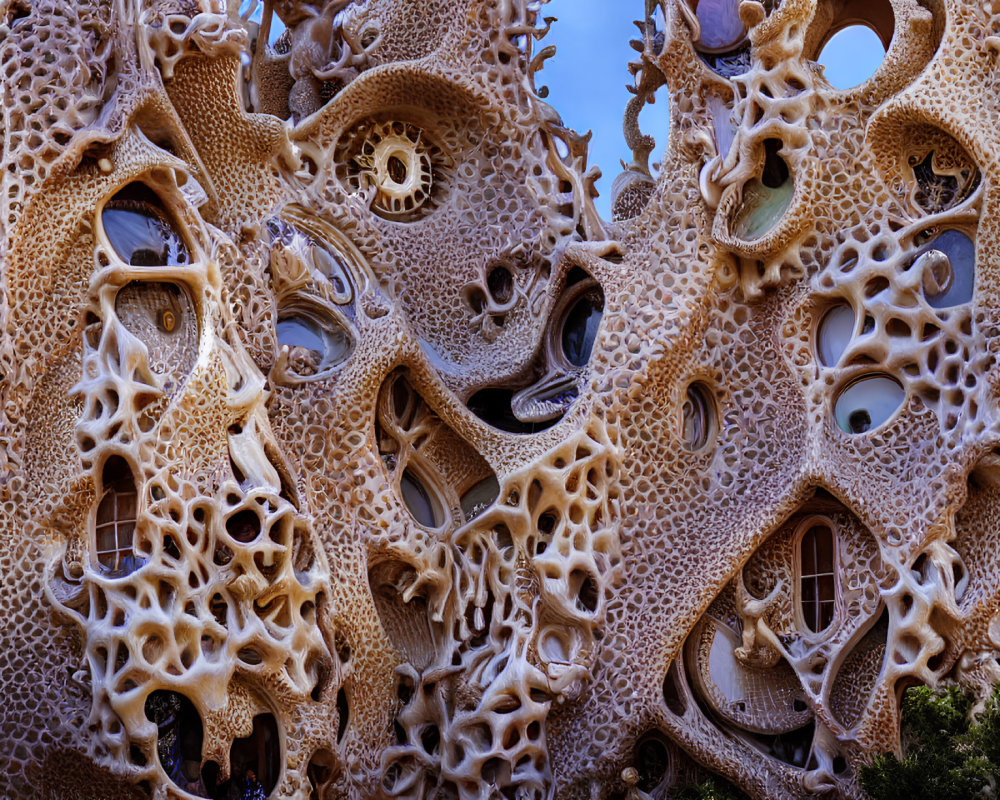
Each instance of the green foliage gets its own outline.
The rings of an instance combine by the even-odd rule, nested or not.
[[[677,800],[749,800],[747,796],[727,782],[713,777],[699,783],[680,788],[671,796]]]
[[[982,714],[975,719],[970,716],[972,698],[956,686],[936,691],[924,686],[909,688],[903,697],[902,730],[904,757],[901,761],[892,753],[880,755],[871,764],[860,768],[861,785],[872,800],[969,800],[976,797],[992,796],[993,787],[1000,784],[1000,685],[995,689]]]

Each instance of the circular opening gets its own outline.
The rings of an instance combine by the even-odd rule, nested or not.
[[[905,391],[897,380],[887,375],[877,374],[863,377],[849,384],[842,391],[835,402],[835,417],[840,428],[847,433],[854,434],[866,433],[879,427],[889,420],[905,401]]]
[[[867,81],[876,71],[884,59],[887,50],[877,32],[867,24],[857,23],[842,28],[832,35],[821,48],[817,61],[823,67],[826,80],[836,89],[845,90],[853,88]]]

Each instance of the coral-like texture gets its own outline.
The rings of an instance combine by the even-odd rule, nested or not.
[[[664,798],[715,773],[755,798],[860,797],[859,767],[899,745],[899,696],[909,684],[959,682],[983,696],[999,676],[1000,415],[995,355],[1000,341],[998,74],[1000,7],[956,0],[646,0],[624,133],[635,157],[613,184],[612,221],[599,218],[586,138],[566,128],[535,86],[549,24],[539,0],[330,0],[74,2],[0,1],[0,567],[0,794],[12,798],[350,798],[580,800]],[[860,19],[880,36],[887,53],[875,75],[850,91],[833,89],[814,60],[832,33]],[[663,86],[670,106],[669,135],[650,136],[638,129],[638,113]]]

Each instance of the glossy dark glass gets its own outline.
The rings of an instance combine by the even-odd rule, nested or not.
[[[106,203],[101,219],[105,233],[118,256],[127,264],[138,267],[181,265],[189,263],[190,259],[187,248],[177,228],[157,196],[144,184],[131,184],[123,189]]]
[[[343,361],[350,355],[352,348],[352,339],[345,327],[336,319],[330,318],[322,322],[312,315],[294,310],[282,313],[277,324],[278,346],[287,346],[292,349],[294,357],[291,362],[292,371],[304,377],[315,374]]]
[[[597,292],[587,292],[576,301],[567,314],[561,333],[561,342],[563,353],[571,364],[580,367],[587,366],[603,313],[603,302]]]
[[[430,528],[439,527],[442,521],[439,517],[436,505],[432,499],[428,490],[413,472],[405,470],[400,480],[400,489],[404,501],[411,514],[418,523]]]

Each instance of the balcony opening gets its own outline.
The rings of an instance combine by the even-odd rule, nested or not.
[[[278,782],[281,772],[281,744],[277,724],[273,715],[266,713],[254,716],[251,736],[234,740],[230,749],[230,777],[224,780],[217,763],[211,760],[205,764],[202,774],[207,795],[215,800],[228,800],[232,798],[263,798],[269,796]]]
[[[203,797],[207,795],[200,775],[202,755],[203,728],[200,716],[193,703],[185,696],[173,691],[161,690],[152,693],[147,699],[145,705],[145,714],[157,727],[157,754],[161,765],[171,781],[186,792]]]

